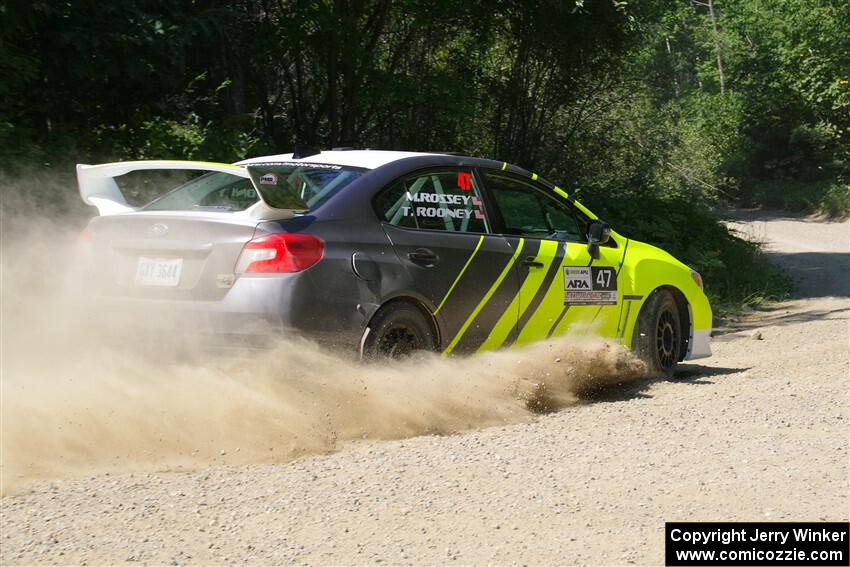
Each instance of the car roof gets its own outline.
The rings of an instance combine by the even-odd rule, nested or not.
[[[356,167],[368,169],[375,169],[384,165],[403,159],[415,157],[438,156],[446,154],[432,153],[377,150],[347,150],[325,151],[299,159],[293,159],[293,153],[263,156],[240,161],[237,165],[247,165],[253,163],[262,163],[279,161],[312,163]]]

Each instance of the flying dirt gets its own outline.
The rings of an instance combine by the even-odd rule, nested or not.
[[[80,221],[75,224],[39,213],[29,200],[11,198],[4,201],[3,268],[3,341],[2,492],[25,490],[29,480],[142,470],[185,470],[212,464],[275,463],[305,454],[335,451],[344,441],[368,438],[400,438],[425,434],[441,434],[524,420],[535,413],[552,411],[577,402],[577,393],[602,385],[634,380],[646,367],[622,347],[593,339],[564,337],[515,350],[446,359],[426,352],[406,360],[366,364],[350,355],[330,352],[306,340],[286,339],[266,350],[241,352],[236,356],[219,356],[204,350],[186,334],[156,337],[155,343],[138,329],[145,323],[120,313],[97,311],[86,302],[85,276],[75,271]]]
[[[13,465],[11,494],[0,498],[1,564],[236,563],[267,564],[658,564],[664,556],[664,521],[847,521],[848,497],[848,293],[848,224],[767,214],[741,217],[735,228],[768,243],[768,253],[800,280],[800,298],[759,309],[717,330],[713,358],[683,366],[674,380],[643,379],[578,396],[582,404],[559,412],[536,413],[527,402],[540,400],[553,407],[572,403],[590,368],[626,366],[614,379],[630,375],[631,359],[612,346],[551,344],[477,358],[450,360],[417,359],[388,366],[367,366],[295,341],[242,361],[141,353],[108,347],[87,337],[89,314],[64,310],[51,293],[53,266],[60,260],[48,244],[39,254],[12,257],[4,234],[4,270],[26,265],[14,279],[23,296],[3,288],[3,463]],[[46,242],[50,223],[32,231],[33,242]],[[17,302],[18,297],[39,297],[44,303]],[[408,435],[464,430],[458,435]]]

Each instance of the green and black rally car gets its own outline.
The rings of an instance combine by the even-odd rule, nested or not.
[[[359,351],[364,356],[403,354],[419,348],[448,354],[512,347],[564,334],[592,334],[620,341],[640,354],[656,373],[670,374],[680,360],[708,357],[712,315],[699,274],[658,248],[621,236],[560,188],[523,169],[501,162],[455,155],[361,150],[337,150],[324,152],[307,151],[251,159],[233,165],[201,162],[153,161],[77,166],[81,197],[100,211],[87,227],[84,239],[94,260],[93,294],[101,301],[180,316],[199,332],[235,337],[296,334]],[[146,170],[190,171],[192,178],[149,202],[129,203],[124,181],[127,173]]]

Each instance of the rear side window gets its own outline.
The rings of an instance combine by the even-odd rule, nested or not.
[[[212,172],[198,176],[150,203],[145,210],[204,210],[227,211],[242,211],[257,202],[258,197],[250,179],[220,172]]]
[[[392,225],[417,229],[481,233],[489,232],[489,228],[479,188],[471,169],[454,169],[416,174],[405,178],[384,190],[377,196],[375,204],[381,218]]]

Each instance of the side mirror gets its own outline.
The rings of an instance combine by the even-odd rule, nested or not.
[[[597,220],[591,223],[588,228],[588,251],[593,259],[597,259],[600,257],[599,252],[599,245],[605,244],[609,241],[611,228],[609,224],[603,221]]]

